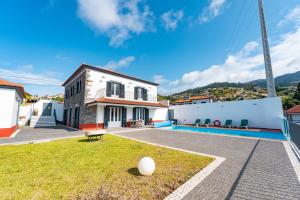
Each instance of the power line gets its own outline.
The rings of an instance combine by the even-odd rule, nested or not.
[[[241,10],[240,8],[239,12],[240,11],[236,18],[237,19],[232,33],[228,43],[227,45],[226,52],[230,53],[229,52],[236,46],[236,39],[239,34],[240,30],[241,30],[240,27],[242,27],[243,24],[245,24],[245,19],[248,19],[249,13],[249,6],[251,1],[247,0],[243,3]]]

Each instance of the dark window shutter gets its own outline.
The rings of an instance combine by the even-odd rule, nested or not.
[[[148,124],[149,122],[149,109],[147,108],[145,108],[145,123]]]
[[[138,88],[136,86],[134,89],[134,100],[137,100],[138,98]]]
[[[122,127],[126,127],[127,125],[127,108],[123,107],[122,108]]]
[[[112,92],[111,89],[112,91],[112,86],[111,82],[107,82],[106,87],[106,95],[107,97],[111,97]]]
[[[143,89],[143,99],[144,101],[148,101],[147,89]]]
[[[107,128],[108,127],[108,123],[110,115],[110,111],[109,107],[104,107],[104,127]]]
[[[136,108],[133,108],[133,120],[136,120]]]
[[[120,93],[119,97],[121,98],[125,98],[125,85],[124,84],[120,84]]]
[[[141,119],[145,120],[145,116],[143,115],[145,115],[144,110],[144,108],[140,108],[141,110]]]

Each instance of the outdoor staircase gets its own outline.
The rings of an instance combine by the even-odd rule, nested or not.
[[[52,126],[56,126],[56,124],[55,117],[53,116],[32,116],[30,122],[30,127],[43,127]]]

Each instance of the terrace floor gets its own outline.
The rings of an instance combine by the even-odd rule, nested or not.
[[[162,145],[208,154],[224,157],[227,159],[224,162],[187,195],[184,199],[262,199],[300,199],[300,184],[282,142],[254,139],[213,135],[176,131],[172,131],[160,129],[146,129],[127,132],[117,132],[118,135]]]

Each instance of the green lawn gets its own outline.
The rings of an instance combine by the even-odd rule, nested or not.
[[[158,147],[133,141],[110,135],[106,135],[103,142],[96,141],[89,144],[85,138],[67,139],[46,143],[11,146],[4,146],[0,147],[0,199],[86,199],[105,199],[115,197],[125,197],[128,199],[162,199],[214,160],[212,158],[200,156]],[[156,170],[153,176],[149,177],[140,176],[136,168],[139,159],[145,156],[150,156],[156,161]]]

